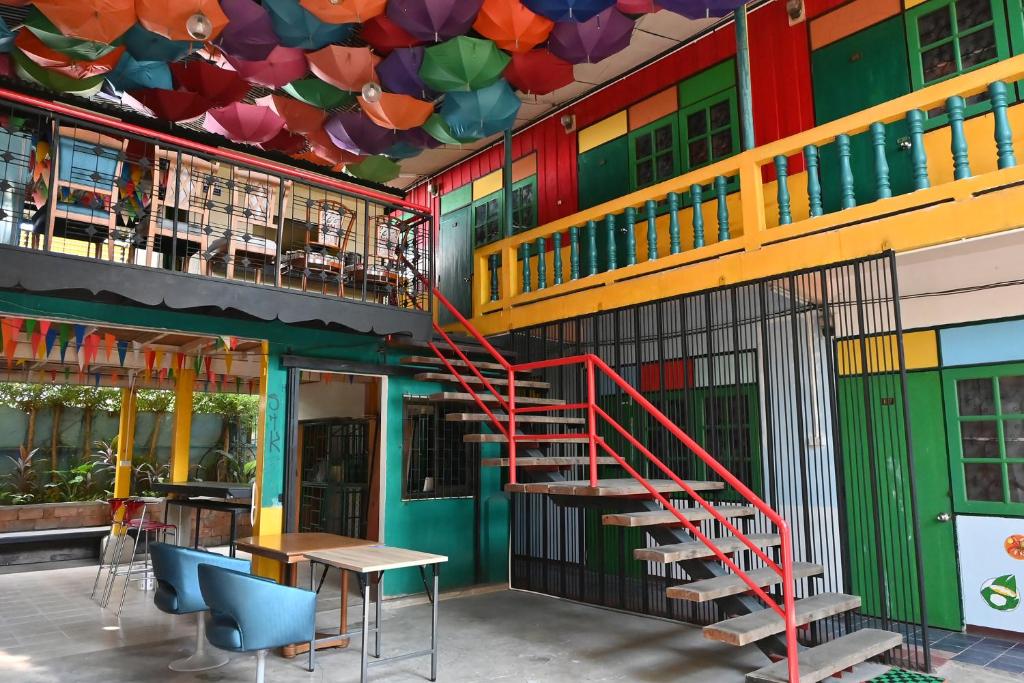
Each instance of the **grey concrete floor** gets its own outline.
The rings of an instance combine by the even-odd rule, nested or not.
[[[448,682],[501,681],[533,682],[604,681],[735,683],[768,660],[753,647],[735,648],[703,639],[700,629],[660,620],[634,616],[526,593],[498,589],[446,595],[440,604],[440,680]],[[177,674],[166,669],[167,662],[187,654],[194,644],[194,618],[165,615],[152,605],[151,594],[131,585],[120,620],[88,599],[96,569],[83,567],[0,576],[0,680],[4,683],[98,683],[149,681],[252,681],[256,667],[254,656],[233,654],[226,667],[199,674]],[[268,682],[358,681],[358,639],[350,649],[320,652],[315,673],[305,671],[305,657],[287,660],[275,655],[268,659]],[[430,609],[423,599],[402,599],[384,604],[383,656],[424,647],[428,643]],[[428,657],[371,667],[371,681],[419,681],[427,679]],[[338,624],[337,582],[329,578],[319,601],[318,624]],[[846,683],[866,681],[886,670],[872,663],[841,679]],[[985,681],[968,668],[969,677],[959,668],[956,680]]]

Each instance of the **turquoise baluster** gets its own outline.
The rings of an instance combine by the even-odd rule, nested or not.
[[[586,234],[587,238],[588,260],[588,275],[596,275],[598,272],[597,233],[597,225],[595,221],[591,220],[587,222]]]
[[[498,272],[499,258],[498,254],[493,254],[489,256],[490,279],[490,301],[497,301],[499,298],[499,281]]]
[[[636,208],[630,207],[625,210],[625,224],[624,229],[626,240],[625,266],[635,265],[636,261],[636,232],[635,228],[636,220]]]
[[[946,106],[950,122],[951,140],[951,149],[954,165],[954,178],[958,180],[967,178],[971,176],[971,172],[968,155],[968,146],[964,130],[964,120],[966,104],[964,98],[960,96],[952,96],[946,99]]]
[[[884,124],[876,122],[871,124],[870,129],[871,139],[874,151],[876,186],[876,195],[879,200],[892,197],[889,168],[886,153],[886,132]]]
[[[553,258],[554,280],[554,285],[559,285],[563,283],[563,271],[561,249],[561,233],[556,232],[553,236]]]
[[[690,188],[693,212],[692,220],[694,239],[694,249],[703,247],[705,243],[704,230],[704,223],[701,205],[702,205],[702,189],[700,184],[693,184]]]
[[[725,241],[730,239],[730,228],[729,211],[727,203],[727,180],[725,176],[717,176],[714,182],[714,188],[716,193],[717,201],[718,238],[720,242]]]
[[[913,185],[915,190],[926,189],[930,187],[930,182],[928,174],[927,159],[923,138],[923,129],[925,117],[924,112],[918,109],[913,109],[906,114],[910,136]]]
[[[809,215],[812,217],[820,216],[824,213],[823,209],[819,171],[819,161],[818,148],[814,145],[808,145],[804,147],[805,164],[807,169],[807,188],[809,204]]]
[[[546,246],[546,239],[539,236],[536,240],[536,248],[538,261],[537,266],[538,281],[537,286],[538,290],[546,288],[547,283]]]
[[[669,209],[669,218],[670,254],[678,254],[681,250],[680,227],[679,216],[680,198],[677,193],[668,193],[667,197]]]
[[[616,220],[615,216],[611,214],[607,214],[605,220],[606,247],[607,249],[606,258],[607,270],[615,270],[617,267],[617,251],[615,230],[616,228]]]
[[[570,241],[570,279],[575,280],[579,278],[579,228],[574,226],[569,229]]]
[[[529,243],[523,243],[521,248],[522,254],[522,290],[525,294],[532,290],[531,281],[530,251],[530,247]]]
[[[658,256],[657,213],[657,203],[653,200],[646,200],[645,205],[647,224],[648,260],[656,260]]]
[[[792,224],[791,203],[790,194],[788,188],[788,161],[785,155],[777,155],[773,158],[777,177],[777,194],[779,225]]]
[[[844,209],[851,208],[856,206],[856,200],[854,192],[854,178],[851,165],[851,144],[849,135],[845,134],[841,134],[836,137],[836,142],[839,156],[840,168],[841,206]]]
[[[997,81],[990,84],[988,89],[992,106],[994,118],[994,135],[998,156],[997,167],[1001,169],[1015,167],[1016,161],[1013,146],[1012,130],[1007,115],[1008,95],[1006,83]]]

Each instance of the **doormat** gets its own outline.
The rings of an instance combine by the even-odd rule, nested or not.
[[[943,678],[921,673],[904,670],[896,668],[893,668],[884,674],[872,680],[871,683],[943,683]]]

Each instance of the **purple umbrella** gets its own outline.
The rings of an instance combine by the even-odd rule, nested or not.
[[[219,47],[227,54],[237,58],[249,61],[257,61],[266,59],[270,53],[279,43],[270,15],[260,4],[251,0],[221,0],[221,8],[230,20],[216,42]]]
[[[747,0],[657,0],[659,6],[690,19],[696,20],[711,17],[722,17],[733,11]]]
[[[391,54],[381,61],[376,70],[379,80],[384,89],[390,92],[408,95],[422,99],[433,99],[439,95],[424,83],[419,74],[424,58],[424,47],[419,47],[395,49]]]
[[[359,155],[367,154],[371,155],[383,153],[397,141],[397,137],[394,131],[378,126],[360,112],[341,112],[332,116],[325,125],[324,129],[335,145],[341,149]]]
[[[624,49],[629,45],[635,22],[614,8],[609,8],[584,23],[562,22],[557,23],[550,36],[548,48],[552,53],[570,63],[596,63]]]
[[[399,142],[405,143],[421,149],[432,149],[440,146],[440,142],[420,127],[415,128],[402,131],[398,131],[397,137]]]
[[[389,0],[387,8],[387,17],[412,35],[421,40],[437,42],[468,33],[483,3],[483,0]]]

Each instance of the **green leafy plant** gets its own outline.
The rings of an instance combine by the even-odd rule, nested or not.
[[[94,442],[95,451],[90,455],[90,461],[93,465],[93,474],[99,476],[105,476],[112,477],[116,469],[118,438],[116,434],[109,442],[101,440]]]
[[[256,454],[253,445],[239,447],[237,451],[233,452],[221,450],[215,451],[219,456],[216,463],[217,481],[243,482],[251,483],[255,480],[256,470]]]
[[[92,500],[103,497],[105,492],[99,490],[94,476],[95,462],[86,462],[68,470],[62,470],[50,471],[54,481],[45,485],[50,502],[66,502]]]
[[[133,477],[134,481],[133,490],[134,495],[145,496],[155,496],[154,484],[165,481],[169,475],[169,465],[159,463],[143,462],[134,466],[133,471]]]
[[[11,456],[5,456],[13,463],[13,469],[6,477],[6,483],[12,494],[23,496],[29,495],[34,496],[38,494],[39,490],[38,476],[33,461],[39,449],[30,450],[23,446],[19,446],[19,456],[15,458]]]

